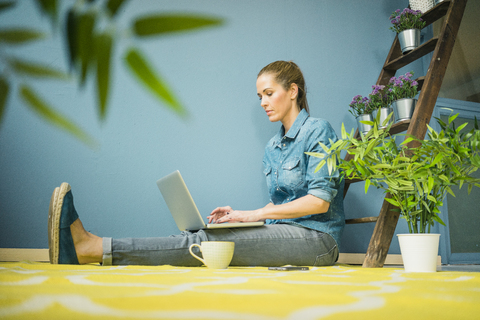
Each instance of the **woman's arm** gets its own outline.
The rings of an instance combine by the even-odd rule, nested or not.
[[[329,210],[330,203],[312,195],[306,195],[306,196],[284,204],[279,205],[275,205],[271,203],[260,209],[248,211],[238,211],[234,210],[230,207],[221,207],[214,210],[208,218],[210,222],[220,223],[229,222],[246,222],[259,221],[267,219],[289,219],[301,217],[308,215],[325,213]]]

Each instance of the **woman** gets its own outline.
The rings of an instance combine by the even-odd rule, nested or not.
[[[266,220],[266,225],[262,227],[231,229],[201,230],[196,232],[184,232],[180,235],[162,238],[119,239],[101,238],[86,231],[78,217],[73,204],[73,197],[69,185],[65,183],[55,189],[50,203],[49,216],[49,237],[50,259],[52,263],[82,264],[100,262],[106,265],[152,265],[199,266],[200,262],[189,254],[188,249],[191,244],[203,241],[235,241],[235,250],[231,266],[264,266],[301,265],[317,266],[334,264],[338,258],[338,246],[344,225],[343,200],[343,184],[337,174],[329,176],[325,168],[315,173],[319,158],[308,156],[304,152],[323,152],[318,142],[328,145],[338,139],[328,121],[309,117],[304,77],[298,66],[294,62],[276,61],[263,68],[257,76],[257,94],[270,121],[283,123],[280,131],[267,144],[263,161],[270,198],[269,204],[257,210],[245,211],[234,210],[229,206],[214,209],[208,218],[210,223],[244,222]]]

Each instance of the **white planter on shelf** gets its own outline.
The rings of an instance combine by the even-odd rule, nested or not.
[[[409,0],[410,8],[413,10],[419,10],[423,13],[424,13],[429,10],[434,6],[436,1],[434,0]]]

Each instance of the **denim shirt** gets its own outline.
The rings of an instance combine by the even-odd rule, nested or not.
[[[284,223],[298,225],[326,233],[332,236],[339,246],[345,222],[343,202],[343,196],[344,180],[340,181],[338,172],[330,176],[326,164],[319,172],[314,172],[321,159],[305,154],[305,152],[324,152],[318,142],[321,142],[329,147],[330,141],[337,142],[337,137],[331,125],[325,120],[310,117],[306,111],[302,109],[289,131],[285,134],[283,125],[278,134],[273,137],[266,146],[263,162],[265,174],[271,202],[276,205],[283,204],[310,194],[331,203],[326,213],[309,215],[299,218],[275,220],[268,219],[265,223],[270,224]]]

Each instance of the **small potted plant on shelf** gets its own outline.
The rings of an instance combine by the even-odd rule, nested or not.
[[[447,192],[453,195],[452,186],[468,185],[468,192],[475,186],[480,187],[480,179],[472,177],[472,173],[480,167],[480,131],[475,120],[475,129],[467,133],[460,133],[465,125],[455,128],[453,122],[457,115],[449,117],[448,125],[437,119],[442,129],[439,133],[428,127],[428,139],[422,141],[410,136],[403,142],[397,144],[395,137],[388,135],[391,125],[384,129],[379,129],[377,120],[372,123],[373,129],[367,134],[357,139],[352,131],[349,135],[342,124],[342,138],[329,148],[319,143],[326,153],[309,153],[309,155],[322,158],[316,170],[327,164],[330,173],[340,169],[342,176],[352,179],[365,180],[365,192],[373,185],[388,194],[385,200],[391,203],[407,222],[410,234],[398,235],[404,264],[406,271],[436,272],[436,258],[438,254],[439,234],[430,234],[431,228],[436,222],[444,224],[438,215]],[[341,158],[342,150],[354,156],[349,161]],[[408,251],[409,244],[413,244],[413,248],[420,256],[415,256]],[[426,241],[425,248],[430,248],[429,252],[425,251],[423,241]],[[414,240],[412,235],[418,235]]]
[[[372,85],[372,91],[368,96],[370,108],[373,109],[372,115],[374,119],[378,117],[379,128],[384,128],[390,124],[393,120],[393,117],[388,116],[393,113],[393,109],[390,105],[390,98],[388,94],[384,92],[386,87],[382,85]]]
[[[391,14],[390,18],[392,25],[390,29],[397,33],[400,44],[401,49],[403,54],[407,53],[412,50],[416,48],[420,45],[420,30],[424,28],[427,23],[421,19],[422,12],[419,10],[412,10],[406,7],[402,12],[399,8]]]
[[[350,107],[349,112],[355,117],[357,124],[359,132],[365,134],[373,127],[369,123],[373,122],[372,111],[373,111],[369,102],[368,97],[363,97],[360,95],[356,95],[352,100],[348,107]]]
[[[400,75],[399,77],[392,77],[389,82],[387,86],[386,92],[387,96],[386,100],[390,102],[395,116],[395,123],[406,120],[410,119],[413,114],[417,100],[415,98],[418,92],[418,82],[412,79],[414,72],[408,72],[404,75]]]

